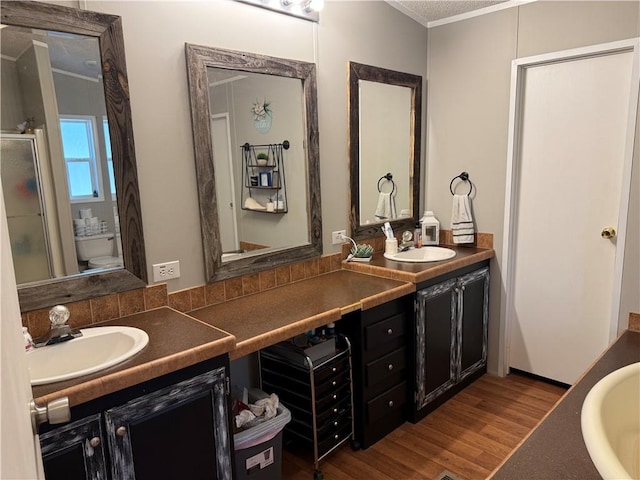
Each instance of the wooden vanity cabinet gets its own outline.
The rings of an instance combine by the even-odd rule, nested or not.
[[[368,310],[349,313],[338,323],[339,330],[351,340],[353,353],[354,403],[354,417],[355,447],[367,448],[405,422],[408,417],[409,393],[413,369],[410,359],[410,343],[409,338],[413,316],[413,305],[412,296],[406,296]]]
[[[412,422],[417,422],[441,404],[481,375],[486,371],[488,315],[489,269],[488,260],[434,279],[419,285],[416,295],[414,348],[415,368],[415,404],[411,417]]]
[[[45,478],[49,480],[62,479],[67,480],[108,479],[104,438],[101,419],[99,414],[95,414],[56,428],[46,433],[40,435],[41,453],[42,453]]]
[[[72,418],[81,418],[73,423],[55,428],[40,435],[46,479],[134,479],[139,480],[165,478],[212,479],[229,480],[233,477],[232,440],[229,427],[228,374],[228,358],[221,357],[144,383],[79,406],[72,408]]]

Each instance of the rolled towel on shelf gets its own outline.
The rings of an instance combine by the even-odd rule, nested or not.
[[[474,223],[471,211],[470,200],[467,195],[456,195],[453,196],[453,202],[451,226],[454,244],[465,244],[474,243],[475,237]]]

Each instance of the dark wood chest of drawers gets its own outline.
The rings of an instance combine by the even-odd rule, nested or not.
[[[400,425],[407,419],[408,397],[412,375],[410,344],[407,337],[412,325],[413,303],[411,297],[404,297],[365,311],[354,312],[344,317],[339,324],[339,330],[351,340],[353,353],[354,403],[354,436],[357,443],[365,449],[370,446]]]

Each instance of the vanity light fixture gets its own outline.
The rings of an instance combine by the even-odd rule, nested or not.
[[[324,6],[324,0],[235,0],[237,1],[253,5],[273,11],[290,15],[310,21],[319,22],[319,12]]]

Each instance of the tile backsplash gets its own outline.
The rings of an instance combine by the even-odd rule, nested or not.
[[[75,328],[86,326],[103,321],[110,320],[164,306],[168,306],[182,312],[186,312],[199,308],[220,303],[240,297],[252,294],[341,269],[342,254],[336,253],[253,274],[168,293],[166,284],[158,284],[139,289],[66,304],[70,312],[69,325]],[[37,337],[46,334],[49,328],[48,308],[22,313],[22,325],[28,327],[32,336]]]

